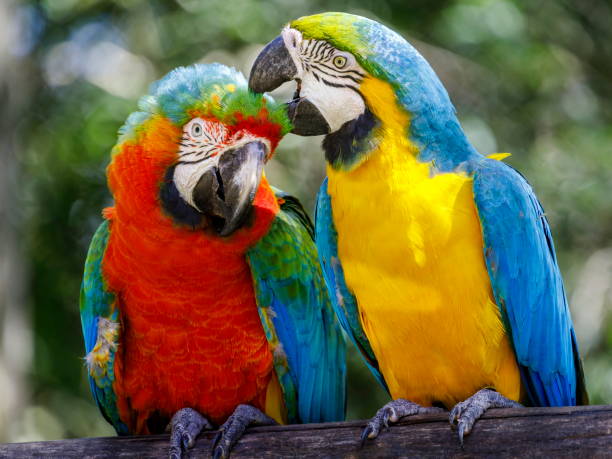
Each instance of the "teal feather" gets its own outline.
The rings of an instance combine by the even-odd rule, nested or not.
[[[94,235],[87,255],[81,288],[80,299],[80,311],[86,354],[88,354],[93,350],[98,338],[98,325],[100,320],[104,319],[118,324],[118,309],[115,305],[115,296],[106,289],[102,271],[102,262],[110,234],[109,221],[104,221],[99,227]],[[126,425],[120,420],[116,403],[116,396],[113,390],[115,348],[109,348],[110,355],[106,367],[100,371],[95,371],[93,375],[88,371],[88,377],[92,394],[99,408],[104,416],[114,427],[118,434],[127,434],[128,430]]]
[[[327,192],[327,179],[326,177],[318,193],[315,219],[316,225],[315,238],[321,264],[326,283],[328,287],[334,309],[343,328],[359,350],[366,364],[383,388],[388,391],[387,386],[379,369],[377,360],[361,324],[356,298],[346,284],[342,267],[338,256],[337,235],[332,216],[331,199]]]
[[[283,135],[290,131],[291,126],[283,104],[277,104],[271,97],[247,91],[247,83],[243,75],[235,69],[219,64],[212,64],[196,64],[186,67],[178,67],[150,86],[149,93],[141,98],[138,105],[140,111],[131,114],[119,131],[119,144],[134,137],[142,124],[153,116],[158,115],[165,117],[176,125],[181,126],[190,119],[190,113],[195,110],[210,116],[228,125],[235,124],[238,120],[237,115],[242,118],[258,115],[263,108],[267,111],[267,118],[280,126]]]
[[[498,161],[484,158],[474,165],[474,196],[483,230],[484,242],[484,253],[493,291],[512,342],[531,404],[538,406],[564,406],[588,403],[581,364],[575,335],[549,226],[541,206],[526,180],[510,167]]]
[[[302,423],[336,421],[344,420],[346,401],[345,396],[346,372],[344,339],[335,317],[325,286],[312,236],[313,232],[312,224],[304,210],[296,199],[275,189],[277,197],[283,198],[284,202],[269,231],[247,254],[252,273],[260,315],[266,334],[274,353],[274,365],[281,384],[290,423]]]

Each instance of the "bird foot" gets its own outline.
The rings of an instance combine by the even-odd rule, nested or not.
[[[191,408],[183,408],[175,413],[172,418],[169,426],[171,430],[169,456],[170,459],[180,459],[185,451],[190,448],[195,444],[195,440],[202,430],[210,430],[214,428],[210,422],[203,416]]]
[[[368,441],[366,440],[376,438],[383,427],[388,430],[390,423],[396,423],[403,417],[420,414],[426,414],[439,413],[445,411],[441,408],[433,407],[424,407],[404,399],[397,399],[388,403],[378,410],[375,416],[367,424],[361,435],[361,447]]]
[[[230,453],[231,449],[240,438],[248,426],[254,426],[277,425],[276,421],[266,415],[255,407],[248,405],[239,405],[225,423],[220,427],[218,432],[213,441],[212,451],[212,455],[214,459],[228,458]]]
[[[457,428],[460,443],[463,448],[464,436],[470,433],[476,421],[490,408],[508,408],[523,407],[520,403],[516,402],[505,397],[495,390],[489,389],[482,389],[464,401],[457,404],[451,411],[449,417],[449,421],[453,428]]]

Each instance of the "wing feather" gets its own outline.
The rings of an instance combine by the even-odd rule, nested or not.
[[[116,305],[114,295],[106,289],[102,271],[102,263],[110,232],[109,221],[104,221],[99,227],[94,235],[87,255],[81,288],[80,299],[80,311],[86,354],[86,363],[91,392],[104,417],[113,425],[119,434],[127,434],[128,430],[126,425],[120,420],[117,409],[113,383],[115,379],[114,370],[114,359],[120,334],[118,316],[119,311]]]
[[[283,204],[267,235],[247,254],[253,277],[261,320],[273,350],[275,368],[283,391],[289,422],[294,423],[322,422],[343,420],[345,416],[346,394],[345,380],[346,376],[345,343],[336,321],[322,277],[312,236],[313,232],[312,223],[296,199],[279,191],[274,191]]]
[[[583,404],[588,403],[586,395],[578,348],[549,226],[542,208],[529,184],[518,172],[503,163],[490,159],[482,159],[475,168],[473,189],[475,200],[482,227],[484,242],[484,253],[494,295],[506,327],[509,332],[531,404],[538,406],[557,406]]]
[[[318,193],[315,220],[315,236],[320,262],[334,309],[343,328],[358,349],[366,364],[382,386],[388,391],[386,384],[378,366],[378,362],[371,347],[368,339],[361,325],[356,299],[346,284],[342,267],[338,256],[337,233],[333,221],[331,203],[327,190],[327,178],[325,178]]]

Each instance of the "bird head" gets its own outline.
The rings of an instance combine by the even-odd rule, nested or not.
[[[280,139],[290,128],[285,112],[275,104],[271,98],[249,92],[244,77],[235,70],[218,64],[179,67],[151,86],[150,94],[142,98],[139,105],[140,111],[132,114],[123,127],[108,171],[109,181],[118,209],[121,205],[133,213],[140,213],[155,206],[176,223],[193,229],[202,228],[218,236],[227,237],[248,222],[253,202],[262,182],[264,164],[269,160]]]
[[[364,141],[362,154],[374,140],[370,134],[380,126],[409,130],[409,134],[422,151],[435,147],[439,130],[444,131],[453,122],[459,127],[453,106],[444,87],[425,59],[402,37],[385,26],[367,18],[343,13],[324,13],[298,19],[288,24],[279,36],[270,42],[257,57],[250,74],[249,85],[254,92],[270,91],[290,80],[297,81],[297,89],[293,98],[288,104],[288,114],[293,126],[293,133],[300,135],[328,135],[326,152],[328,161],[345,166],[358,163],[363,157],[358,150],[347,155],[345,150],[357,141]]]

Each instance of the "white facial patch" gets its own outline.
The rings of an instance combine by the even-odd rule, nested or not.
[[[181,139],[179,151],[179,160],[174,170],[173,181],[182,199],[197,209],[193,197],[193,190],[204,173],[218,165],[221,152],[225,149],[228,135],[227,128],[222,124],[199,118],[194,118],[183,126],[183,135]]]
[[[257,137],[245,131],[240,131],[230,137],[228,129],[221,123],[198,118],[194,118],[183,126],[183,135],[181,139],[179,151],[179,160],[174,170],[173,181],[182,199],[195,208],[199,210],[193,199],[193,191],[205,172],[219,166],[219,162],[226,150],[239,148],[252,141],[262,142],[267,146],[268,156],[266,162],[271,154],[271,145],[268,139]]]
[[[305,40],[300,32],[287,26],[281,33],[285,45],[297,69],[295,80],[299,80],[299,96],[307,99],[316,106],[327,122],[330,127],[331,132],[335,132],[344,124],[360,116],[365,110],[365,102],[359,91],[360,84],[367,73],[359,64],[351,53],[340,51],[325,41],[321,40]]]

